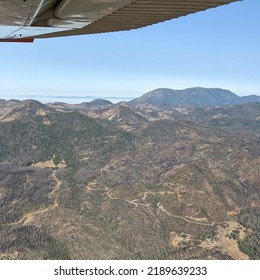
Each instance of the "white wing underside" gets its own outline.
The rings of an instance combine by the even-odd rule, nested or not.
[[[0,0],[0,39],[9,40],[23,40],[37,38],[44,38],[109,32],[136,29],[175,18],[234,2],[240,0],[60,0],[12,0],[6,1]]]

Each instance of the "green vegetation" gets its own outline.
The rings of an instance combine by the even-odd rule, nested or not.
[[[247,237],[243,240],[238,242],[240,250],[246,254],[252,259],[259,260],[260,258],[260,233],[259,229],[260,221],[259,216],[260,218],[260,210],[258,209],[244,209],[241,213],[240,212],[239,221],[243,226],[251,231]]]
[[[246,254],[251,258],[249,259],[260,260],[260,247],[259,234],[252,234],[244,239],[244,240],[238,242],[239,246],[239,249],[244,253]]]
[[[227,238],[231,239],[238,240],[240,235],[240,231],[237,229],[236,229],[231,232],[231,233],[226,235]]]
[[[68,166],[77,169],[80,156],[85,150],[98,150],[97,157],[101,159],[108,159],[119,151],[124,149],[132,138],[132,134],[114,128],[111,124],[91,119],[77,112],[71,113],[56,113],[46,117],[38,116],[16,120],[12,122],[0,123],[0,147],[1,145],[0,156],[1,161],[7,160],[21,164],[25,164],[32,161],[36,162],[51,159],[55,154],[54,162],[59,163],[63,158]],[[47,120],[49,124],[44,124]]]

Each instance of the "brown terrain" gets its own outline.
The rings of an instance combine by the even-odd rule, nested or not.
[[[259,259],[260,173],[260,104],[199,108],[190,106],[174,108],[145,104],[122,104],[114,105],[100,101],[92,105],[67,105],[63,103],[44,105],[34,101],[4,101],[0,105],[0,259]]]

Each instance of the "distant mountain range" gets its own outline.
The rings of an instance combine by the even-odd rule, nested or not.
[[[138,105],[148,105],[168,107],[175,107],[190,106],[201,107],[222,106],[243,105],[255,103],[260,103],[260,95],[239,96],[229,90],[218,88],[213,88],[193,87],[180,90],[165,88],[158,88],[146,93],[139,97],[127,102],[122,101],[115,104],[119,106],[123,105],[124,106],[134,107]],[[46,103],[47,106],[55,109],[68,110],[90,110],[103,109],[115,105],[112,102],[105,99],[99,98],[100,99],[95,99],[89,102],[85,102],[74,104],[62,102],[52,102]],[[14,108],[16,106],[29,106],[31,99],[27,99],[29,100],[26,105],[21,101],[14,99],[8,100],[0,99],[0,106],[5,108],[10,107]],[[31,106],[35,107],[36,103],[30,105]],[[40,108],[44,110],[45,108]]]
[[[189,88],[181,90],[177,90],[165,88],[159,88],[149,92],[140,97],[133,100],[128,103],[131,105],[144,104],[148,104],[164,106],[174,106],[172,107],[185,106],[190,105],[203,107],[208,106],[240,105],[251,103],[260,102],[260,96],[253,95],[240,97],[232,92],[231,91],[218,88],[208,88],[197,87],[193,88]]]

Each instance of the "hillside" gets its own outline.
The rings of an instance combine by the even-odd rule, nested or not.
[[[260,157],[259,133],[260,109],[259,104],[204,108],[182,107],[177,110],[148,104],[139,104],[136,108],[111,104],[106,108],[78,111],[74,108],[65,112],[37,103],[25,102],[19,105],[1,101],[2,110],[13,112],[12,118],[0,120],[0,238],[0,259],[260,259],[259,245]],[[46,114],[37,113],[40,107]]]

